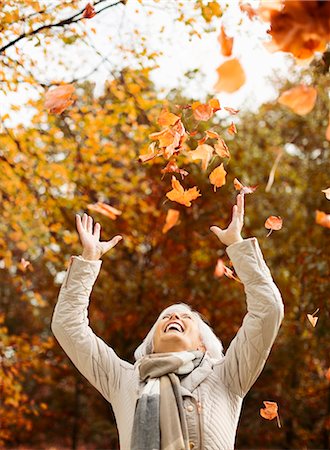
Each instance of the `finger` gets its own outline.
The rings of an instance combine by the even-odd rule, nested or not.
[[[94,230],[93,234],[95,238],[99,240],[100,238],[100,234],[101,226],[97,221],[94,227]]]
[[[103,243],[105,248],[104,253],[106,252],[115,246],[119,241],[123,239],[122,236],[118,235],[117,235],[109,241],[105,243]]]
[[[238,194],[237,198],[237,202],[238,214],[242,217],[244,214],[244,195],[240,194]]]
[[[223,235],[223,230],[219,227],[215,226],[211,226],[210,229],[220,240],[221,238],[222,233]]]
[[[88,216],[87,229],[88,232],[92,234],[93,232],[93,218],[90,216]]]
[[[87,220],[87,216],[88,217],[86,213],[83,214],[82,222],[82,226],[85,231],[86,231]]]
[[[83,230],[82,224],[81,222],[81,218],[79,214],[76,214],[76,227],[79,234],[81,234]]]

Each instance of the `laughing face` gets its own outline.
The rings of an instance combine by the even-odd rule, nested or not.
[[[183,311],[173,310],[173,311],[162,314],[158,321],[154,335],[153,342],[153,349],[154,353],[173,352],[191,350],[206,350],[202,342],[196,317],[190,311]]]

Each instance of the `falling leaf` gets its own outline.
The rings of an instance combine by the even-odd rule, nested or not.
[[[216,193],[216,189],[222,186],[226,183],[226,176],[227,172],[225,170],[223,166],[223,163],[221,163],[221,165],[217,167],[210,173],[209,177],[210,181],[214,186],[214,190]]]
[[[18,265],[19,269],[23,271],[24,272],[25,272],[27,267],[31,264],[30,261],[26,260],[23,258],[21,258],[20,263]]]
[[[60,114],[71,105],[72,105],[74,100],[71,98],[75,90],[74,86],[71,84],[67,84],[65,85],[61,85],[55,88],[48,90],[45,95],[45,100],[44,107],[50,111],[50,113]]]
[[[213,115],[213,108],[208,104],[202,104],[199,102],[194,102],[192,105],[193,115],[196,120],[201,121],[206,121],[210,119]]]
[[[231,135],[232,133],[232,135],[237,133],[237,130],[235,124],[232,122],[230,126],[227,130]]]
[[[277,419],[278,426],[280,429],[281,425],[278,412],[278,406],[276,402],[267,401],[263,401],[265,408],[261,408],[260,411],[260,415],[264,418],[268,420],[273,420],[274,418],[278,418]]]
[[[307,317],[309,321],[312,325],[314,327],[315,327],[318,320],[318,317],[314,315],[317,314],[319,312],[319,308],[318,308],[311,314],[307,314]]]
[[[214,98],[213,98],[209,100],[208,103],[212,108],[213,109],[213,113],[214,113],[221,109],[220,103],[218,99]]]
[[[222,259],[220,257],[217,261],[216,266],[214,272],[214,276],[219,277],[219,278],[223,276],[225,272],[225,266]]]
[[[220,34],[218,37],[218,42],[220,43],[222,55],[227,57],[231,56],[232,52],[234,38],[232,37],[228,37],[225,30],[223,23],[220,30]]]
[[[168,163],[161,171],[163,174],[171,172],[175,172],[180,174],[182,178],[182,179],[189,174],[187,171],[178,167],[175,161],[170,160]]]
[[[238,282],[241,283],[243,282],[236,276],[235,275],[233,271],[229,268],[226,266],[224,266],[224,272],[225,276],[231,279],[233,279]]]
[[[243,13],[247,13],[248,16],[251,21],[257,14],[256,10],[250,5],[252,4],[247,3],[243,3],[242,0],[240,0],[239,5],[240,9]]]
[[[330,188],[328,188],[324,190],[321,191],[324,192],[327,199],[330,200]]]
[[[175,201],[188,207],[192,206],[191,205],[191,200],[193,200],[197,198],[201,195],[196,186],[185,191],[183,187],[180,183],[175,177],[176,176],[172,176],[172,185],[173,189],[166,194],[166,195],[170,200]]]
[[[167,212],[166,221],[164,226],[163,227],[162,231],[163,233],[167,233],[167,231],[177,224],[179,217],[180,213],[178,210],[170,209]]]
[[[149,146],[149,152],[145,154],[141,155],[139,155],[138,160],[138,161],[143,163],[150,160],[163,154],[163,149],[157,152],[156,149],[156,142],[152,142]]]
[[[205,131],[206,136],[209,138],[213,139],[213,138],[217,139],[221,138],[220,137],[218,133],[211,130],[206,130],[208,131]]]
[[[325,376],[330,383],[330,366],[325,373]]]
[[[236,91],[245,83],[246,79],[245,73],[238,59],[236,58],[226,61],[217,68],[217,71],[219,78],[214,87],[214,89],[218,92],[224,91],[225,92],[231,93]]]
[[[166,127],[174,125],[180,120],[180,117],[170,112],[165,108],[161,111],[161,113],[158,119],[158,124],[162,126],[166,126]]]
[[[193,160],[202,160],[202,169],[204,172],[207,168],[214,151],[213,147],[207,144],[202,144],[204,145],[199,145],[195,150],[188,152],[188,154],[192,159]]]
[[[257,189],[258,185],[252,186],[244,186],[236,177],[233,182],[234,184],[235,189],[240,191],[241,194],[248,194],[252,193]]]
[[[85,8],[84,12],[83,13],[83,17],[86,18],[91,18],[95,16],[96,14],[94,7],[89,3],[88,3]]]
[[[240,111],[238,109],[234,109],[230,107],[224,107],[224,109],[228,111],[230,114],[235,115]]]
[[[323,227],[330,228],[330,214],[325,214],[327,213],[317,210],[316,209],[315,222]]]
[[[109,205],[102,202],[98,202],[94,204],[88,204],[87,207],[90,210],[92,210],[104,215],[108,217],[113,220],[116,220],[118,215],[122,214],[122,211],[119,210]]]
[[[283,222],[281,217],[279,216],[269,216],[265,222],[264,226],[266,227],[264,228],[270,229],[270,230],[266,237],[268,237],[271,233],[271,232],[275,230],[279,230],[282,228],[282,224]]]
[[[278,99],[279,103],[288,107],[294,112],[300,115],[304,115],[310,112],[314,108],[317,97],[317,91],[314,87],[308,86],[301,84],[290,89],[282,93]]]
[[[175,133],[172,129],[168,128],[165,128],[164,130],[150,134],[149,137],[152,140],[159,140],[159,147],[165,147],[165,148],[173,143],[175,137]]]
[[[226,157],[230,157],[230,153],[229,152],[228,147],[225,142],[220,136],[214,146],[214,149],[218,156],[222,158]]]

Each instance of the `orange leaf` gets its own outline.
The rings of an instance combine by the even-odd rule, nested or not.
[[[281,427],[281,426],[278,413],[278,406],[276,402],[267,401],[263,401],[265,408],[261,408],[260,411],[260,415],[264,418],[268,420],[272,420],[275,418],[277,418],[278,426]]]
[[[218,92],[224,91],[225,92],[231,93],[236,91],[245,83],[246,79],[245,73],[238,59],[234,58],[226,61],[217,68],[219,78],[217,82],[213,88]]]
[[[170,112],[165,108],[161,111],[161,113],[158,119],[158,123],[159,125],[169,127],[167,126],[175,125],[180,118],[180,117]]]
[[[294,87],[282,93],[278,99],[279,103],[288,107],[294,112],[300,115],[304,115],[310,112],[314,108],[317,96],[317,91],[314,87],[310,87],[302,84]]]
[[[218,99],[214,98],[213,98],[209,100],[208,103],[212,108],[214,113],[221,109],[220,103]]]
[[[210,119],[213,115],[213,108],[208,104],[201,104],[198,102],[196,102],[192,104],[193,115],[196,120],[201,121],[206,121]]]
[[[202,169],[204,172],[207,168],[214,151],[213,147],[207,144],[203,144],[198,146],[195,150],[188,152],[188,155],[191,156],[192,160],[202,160]]]
[[[220,137],[221,136],[217,133],[211,130],[207,130],[206,132],[205,130],[205,133],[207,137],[212,139],[214,138],[219,139]]]
[[[230,134],[236,134],[237,132],[237,130],[235,124],[232,122],[230,126],[227,130]]]
[[[217,167],[210,173],[209,177],[210,181],[214,186],[214,190],[216,193],[216,188],[218,188],[222,186],[226,183],[226,176],[227,172],[225,170],[223,166],[223,163],[221,163],[221,165]]]
[[[166,195],[170,200],[175,201],[188,207],[192,206],[191,205],[191,200],[193,200],[197,198],[201,195],[197,189],[196,187],[191,188],[185,191],[183,187],[180,183],[175,177],[176,176],[172,176],[172,185],[173,189],[166,194]]]
[[[231,269],[226,266],[224,266],[224,272],[225,276],[231,279],[233,279],[238,282],[241,283],[242,283],[240,279],[234,275],[234,273]]]
[[[167,231],[177,224],[179,218],[180,212],[176,210],[172,209],[169,209],[167,212],[166,221],[165,225],[163,227],[162,231],[163,233],[167,233]]]
[[[252,193],[257,189],[258,185],[252,186],[244,186],[236,177],[234,180],[234,186],[236,190],[240,190],[240,193],[244,195],[244,194],[248,194]]]
[[[243,5],[242,0],[240,0],[239,4],[240,8],[241,11],[247,13],[248,16],[251,21],[257,14],[256,10],[248,3],[244,4]]]
[[[318,210],[316,210],[315,222],[320,225],[327,228],[330,228],[330,215]]]
[[[175,132],[172,129],[166,128],[164,130],[150,134],[149,137],[152,140],[159,140],[159,146],[162,147],[166,147],[172,144],[175,136]]]
[[[224,109],[228,111],[230,114],[234,115],[238,113],[239,111],[239,110],[231,108],[232,107],[224,107]]]
[[[330,200],[330,188],[328,188],[324,190],[321,191],[324,192],[327,199]]]
[[[116,220],[118,214],[119,216],[123,212],[109,205],[102,202],[98,202],[94,204],[88,204],[87,207],[90,210],[92,210],[104,215],[108,217],[113,220]]]
[[[220,34],[218,37],[218,42],[220,43],[222,55],[227,57],[231,56],[234,38],[232,37],[228,37],[225,31],[223,24],[222,24],[220,32]]]
[[[23,271],[24,272],[25,272],[27,267],[31,264],[30,261],[26,260],[23,258],[21,258],[20,263],[18,265],[19,269]]]
[[[61,85],[53,89],[48,90],[45,95],[45,101],[44,105],[46,109],[48,109],[51,113],[60,114],[73,103],[72,96],[74,92],[75,88],[72,84]]]
[[[220,257],[217,261],[216,266],[214,272],[214,276],[221,278],[225,273],[225,266],[222,259]]]
[[[94,7],[89,3],[88,3],[85,8],[84,12],[83,13],[83,17],[86,18],[91,18],[95,16],[96,14]]]
[[[264,226],[266,227],[264,228],[270,229],[270,232],[268,233],[266,237],[268,237],[274,229],[275,230],[280,230],[282,227],[283,220],[282,219],[280,216],[269,216],[265,222]]]
[[[230,153],[229,152],[228,147],[225,142],[221,137],[219,137],[216,144],[214,145],[214,149],[218,156],[222,158],[226,157],[230,157]]]
[[[330,114],[329,116],[329,120],[326,131],[326,139],[330,141]]]
[[[163,174],[171,172],[181,173],[180,174],[182,178],[182,179],[189,174],[188,172],[183,169],[180,169],[177,165],[175,161],[170,160],[168,163],[161,171]]]
[[[330,383],[330,366],[325,373],[325,376]]]

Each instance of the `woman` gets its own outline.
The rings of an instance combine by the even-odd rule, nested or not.
[[[51,327],[54,335],[75,366],[104,397],[112,405],[119,433],[120,449],[125,450],[229,450],[234,449],[235,436],[243,398],[257,379],[269,354],[284,315],[284,309],[280,293],[264,260],[256,237],[242,239],[241,234],[244,217],[244,196],[239,194],[233,212],[231,223],[225,231],[213,225],[211,229],[224,245],[237,273],[244,285],[248,311],[238,332],[224,356],[221,343],[207,324],[187,304],[172,305],[163,311],[141,345],[136,349],[134,365],[120,359],[111,347],[93,333],[89,325],[87,310],[91,291],[101,266],[100,258],[123,238],[119,235],[106,242],[100,242],[100,223],[93,224],[93,219],[85,213],[82,219],[76,214],[76,225],[83,248],[82,256],[72,256],[53,315]]]

